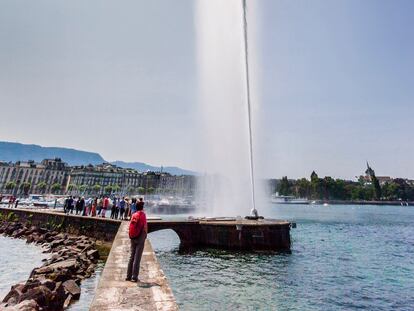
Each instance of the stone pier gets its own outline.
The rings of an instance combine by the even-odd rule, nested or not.
[[[113,243],[99,283],[98,288],[90,309],[94,311],[137,310],[137,311],[158,310],[173,311],[178,309],[175,299],[148,239],[145,245],[139,277],[142,281],[139,284],[125,281],[127,267],[129,256],[130,241],[128,235],[129,222],[98,218],[67,215],[54,211],[39,211],[24,209],[16,209],[0,208],[0,218],[12,221],[18,221],[27,225],[36,225],[62,232],[85,235],[107,243]],[[228,218],[204,218],[200,219],[171,220],[148,219],[148,232],[169,229],[174,230],[180,238],[182,248],[193,248],[208,247],[249,251],[260,250],[266,250],[289,251],[291,246],[290,233],[291,222],[267,219],[252,220]]]
[[[130,241],[128,235],[128,223],[122,223],[116,236],[113,242],[112,248],[101,277],[96,294],[90,308],[91,311],[117,310],[156,311],[173,311],[178,309],[175,299],[169,286],[166,278],[158,262],[149,240],[147,238],[141,263],[139,278],[142,282],[136,283],[125,281],[129,253]]]

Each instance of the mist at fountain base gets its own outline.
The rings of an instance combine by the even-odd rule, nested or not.
[[[252,104],[257,104],[253,78],[249,85],[249,72],[248,68],[252,53],[247,52],[247,20],[249,16],[249,30],[252,13],[247,17],[246,2],[241,0],[199,0],[196,5],[197,53],[198,75],[198,92],[200,137],[199,171],[205,174],[199,178],[198,193],[198,198],[200,202],[200,213],[217,216],[246,214],[250,211],[245,206],[260,206],[261,189],[257,189],[253,166],[253,124],[252,119],[255,109],[250,106],[250,94]]]

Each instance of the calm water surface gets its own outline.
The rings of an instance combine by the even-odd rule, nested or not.
[[[168,278],[181,310],[408,310],[414,310],[414,207],[356,206],[322,206],[274,205],[261,212],[268,217],[287,219],[297,222],[298,226],[292,232],[292,254],[247,254],[213,250],[197,251],[191,254],[179,254],[178,249],[178,238],[173,231],[162,231],[149,234],[163,269]]]
[[[40,266],[42,263],[42,259],[47,258],[48,255],[42,253],[43,249],[41,247],[31,244],[27,244],[24,240],[5,237],[0,235],[0,300],[3,300],[4,296],[10,291],[12,285],[21,282],[25,282],[28,278],[33,268]]]
[[[181,310],[388,310],[414,310],[414,207],[346,206],[315,206],[273,205],[260,212],[268,217],[286,219],[297,222],[297,228],[292,230],[292,254],[238,253],[214,250],[197,251],[190,254],[182,254],[178,252],[179,239],[172,230],[151,233],[150,238],[163,269],[168,278]],[[23,240],[0,237],[0,296],[4,297],[13,284],[26,280],[33,268],[41,265],[41,260],[47,256],[40,247],[26,244]],[[81,300],[71,306],[69,310],[87,310],[91,302],[103,268],[100,263],[94,277],[85,280],[82,284]]]

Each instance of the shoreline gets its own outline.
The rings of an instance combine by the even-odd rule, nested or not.
[[[303,202],[299,203],[295,202],[271,202],[271,204],[288,205],[322,205],[326,204],[331,205],[365,205],[388,206],[414,206],[414,201],[357,201],[337,200],[309,200],[309,202]]]
[[[356,201],[336,200],[317,200],[315,204],[319,204],[322,205],[326,203],[332,205],[369,205],[388,206],[414,206],[414,202],[408,201]]]
[[[24,225],[19,222],[8,220],[4,220],[0,222],[0,234],[7,237],[16,238],[26,240],[26,243],[32,243],[44,248],[44,253],[49,253],[48,258],[44,259],[44,263],[39,267],[35,267],[26,281],[13,285],[0,304],[0,309],[5,310],[63,310],[74,300],[78,300],[81,294],[81,290],[80,285],[83,279],[90,277],[95,270],[99,257],[99,253],[94,240],[85,236],[75,236],[36,226],[32,226]]]

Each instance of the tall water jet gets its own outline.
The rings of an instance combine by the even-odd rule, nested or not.
[[[248,35],[247,12],[247,5],[246,0],[242,0],[243,8],[243,25],[245,60],[246,84],[247,111],[248,115],[249,142],[250,169],[251,178],[252,198],[252,213],[255,217],[259,216],[256,208],[255,191],[255,185],[254,164],[253,147],[252,124],[251,98],[250,95],[250,79],[249,70]]]
[[[200,123],[203,137],[200,168],[207,174],[201,180],[199,195],[202,201],[207,202],[207,213],[214,215],[236,215],[245,214],[256,206],[256,193],[254,169],[253,134],[248,44],[247,9],[245,0],[198,0],[197,4],[196,21],[197,25],[198,79],[198,91],[200,107]]]

